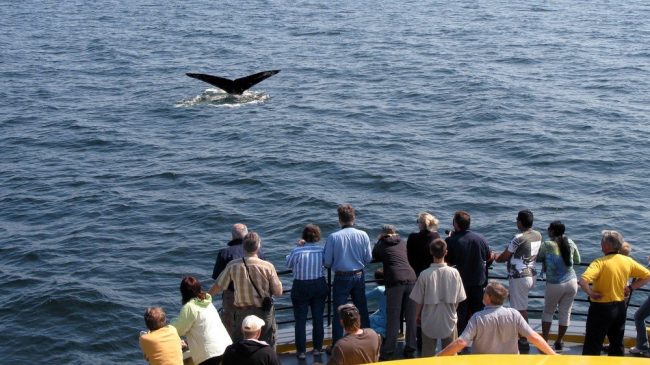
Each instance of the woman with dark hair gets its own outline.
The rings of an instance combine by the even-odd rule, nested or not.
[[[415,272],[408,262],[406,244],[400,237],[394,226],[385,224],[371,253],[374,261],[382,262],[383,266],[385,284],[387,321],[386,326],[386,339],[382,342],[380,360],[390,360],[394,356],[397,349],[397,340],[401,324],[402,312],[405,319],[405,336],[403,352],[403,358],[413,358],[417,349],[416,303],[409,297],[417,279]]]
[[[573,241],[565,236],[565,225],[559,221],[552,221],[548,228],[549,241],[544,242],[537,257],[537,261],[543,263],[546,271],[546,279],[545,302],[542,318],[542,337],[548,341],[550,328],[554,313],[557,308],[559,315],[559,321],[558,334],[554,344],[554,350],[563,351],[563,338],[569,325],[571,308],[577,291],[577,279],[573,264],[580,264],[580,255],[576,245]]]
[[[286,258],[287,267],[292,269],[294,278],[291,293],[295,323],[296,356],[300,359],[305,359],[306,345],[306,324],[308,312],[310,308],[312,313],[313,343],[313,356],[321,356],[324,334],[323,319],[325,304],[328,292],[328,288],[323,271],[323,259],[324,247],[317,245],[321,237],[321,231],[317,225],[309,224],[303,229],[302,238],[297,245]]]
[[[181,280],[180,289],[183,305],[178,317],[170,324],[177,329],[179,336],[186,336],[193,362],[198,365],[206,365],[219,364],[226,347],[232,343],[231,339],[222,322],[209,294],[202,291],[200,282],[192,276],[186,276]]]

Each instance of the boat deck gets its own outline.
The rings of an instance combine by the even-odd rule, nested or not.
[[[311,353],[311,342],[308,341],[311,337],[311,328],[308,323],[307,329],[308,349],[306,359],[301,360],[296,357],[295,348],[295,340],[293,327],[289,325],[281,327],[278,332],[277,350],[283,365],[300,365],[323,364],[327,363],[327,356],[324,352],[321,356],[313,356]],[[585,331],[585,321],[572,321],[564,341],[564,350],[560,355],[579,355],[581,358],[582,348],[582,343]],[[626,326],[625,348],[629,348],[634,346],[635,340],[632,336],[637,332],[631,323]],[[530,319],[530,325],[537,332],[541,334],[541,319]],[[325,327],[325,345],[331,344],[331,327]],[[397,354],[401,353],[401,348],[403,348],[403,338],[399,338]],[[531,345],[530,355],[536,355],[540,353],[535,347]],[[649,364],[650,359],[642,357],[638,357],[639,360],[643,360],[645,364]],[[413,359],[408,361],[414,364],[423,359]],[[635,358],[636,357],[627,353],[625,359]],[[557,330],[557,322],[554,322],[552,331]],[[566,363],[570,365],[580,365],[574,361]],[[552,340],[556,339],[553,331],[550,336]],[[431,363],[432,358],[428,358],[427,363]],[[613,365],[615,362],[608,362],[607,365]],[[603,359],[608,359],[608,357],[603,357]],[[454,363],[454,365],[462,365],[460,364]],[[470,355],[473,357],[479,355]]]

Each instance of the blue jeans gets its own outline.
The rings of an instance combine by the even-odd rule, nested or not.
[[[641,306],[636,310],[634,317],[636,329],[636,343],[635,347],[638,349],[647,351],[649,349],[648,342],[648,338],[646,330],[645,319],[650,316],[650,293],[647,298]]]
[[[352,301],[359,311],[361,319],[361,328],[367,328],[370,326],[365,291],[365,285],[363,271],[354,275],[335,275],[333,283],[333,291],[332,304],[333,308],[332,339],[332,344],[336,343],[343,335],[343,330],[340,322],[337,308],[341,305],[347,303],[348,296],[351,296]]]
[[[291,291],[291,298],[295,320],[295,336],[297,353],[306,352],[306,325],[309,308],[311,308],[313,333],[312,332],[313,348],[321,351],[324,336],[323,319],[325,304],[328,293],[328,287],[325,278],[323,277],[313,280],[294,280]]]

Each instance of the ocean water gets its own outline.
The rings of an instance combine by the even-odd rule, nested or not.
[[[195,275],[208,286],[215,253],[228,242],[231,224],[242,221],[261,235],[267,256],[279,269],[306,223],[318,223],[325,235],[337,229],[336,206],[347,201],[357,208],[359,226],[375,237],[383,223],[392,223],[405,235],[414,230],[417,213],[426,210],[441,218],[441,231],[451,226],[452,213],[463,208],[472,214],[472,227],[486,236],[494,249],[500,252],[515,232],[516,211],[527,207],[535,213],[536,227],[544,232],[550,220],[561,219],[587,261],[599,256],[599,234],[602,229],[619,229],[634,246],[633,256],[642,261],[650,252],[649,212],[650,130],[650,6],[644,1],[382,1],[189,1],[165,3],[150,1],[2,1],[0,36],[0,349],[2,363],[19,364],[37,361],[82,364],[144,363],[137,343],[145,306],[162,305],[173,318],[180,308],[179,282],[183,275]],[[236,99],[184,74],[198,72],[234,78],[273,68],[283,70]]]

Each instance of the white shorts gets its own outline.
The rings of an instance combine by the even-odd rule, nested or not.
[[[530,290],[533,286],[536,278],[534,277],[512,278],[509,279],[509,293],[510,307],[520,311],[528,310],[528,294]]]

